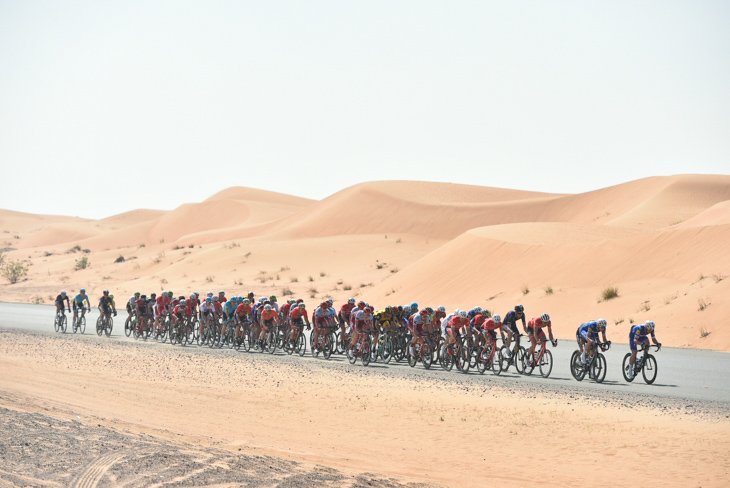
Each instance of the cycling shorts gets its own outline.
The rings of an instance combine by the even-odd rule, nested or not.
[[[273,319],[268,319],[270,320],[264,320],[263,326],[262,327],[266,330],[268,330],[269,327],[273,327],[274,326],[274,322]]]
[[[291,322],[293,326],[302,327],[304,326],[304,322],[303,318],[299,317],[301,318],[295,318],[291,320]]]
[[[637,349],[637,345],[644,346],[649,344],[649,340],[647,336],[640,336],[638,340],[639,341],[635,341],[635,335],[631,332],[629,336],[630,344],[630,350],[632,351],[636,351]]]
[[[184,320],[183,313],[176,313],[175,316],[181,321],[183,321]]]
[[[517,327],[516,323],[511,324],[503,323],[503,327],[502,327],[505,332],[510,332],[515,336],[519,337],[521,335]]]

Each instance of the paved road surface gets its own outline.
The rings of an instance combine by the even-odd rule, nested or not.
[[[467,376],[454,371],[446,372],[436,365],[426,372],[420,365],[413,370],[404,363],[384,365],[379,363],[372,364],[368,368],[387,374],[417,373],[443,378],[452,377],[475,384],[486,381],[533,383],[548,387],[552,385],[557,388],[567,386],[577,388],[588,393],[592,390],[632,393],[678,399],[687,399],[687,405],[703,401],[720,402],[730,409],[730,354],[726,353],[691,349],[664,348],[655,355],[658,362],[658,376],[654,385],[646,385],[640,377],[630,384],[625,382],[620,369],[623,357],[629,349],[627,344],[615,344],[607,353],[608,371],[604,383],[599,384],[586,380],[578,382],[572,378],[569,368],[569,359],[576,346],[575,342],[562,340],[556,348],[551,348],[556,363],[548,380],[537,376],[537,371],[528,377],[517,375],[513,369],[497,377],[488,372],[483,376],[473,370]],[[54,306],[5,303],[0,303],[0,327],[42,332],[53,334]],[[126,311],[121,311],[111,338],[102,337],[97,340],[135,341],[125,337],[122,326]],[[87,316],[86,335],[95,336],[95,323],[98,313],[94,308]],[[274,357],[289,361],[325,361],[320,358],[289,356],[278,350]],[[342,356],[333,356],[330,363],[335,367],[363,368],[359,363],[353,367]],[[246,354],[224,350],[216,352],[206,347],[200,349],[201,353]],[[174,347],[167,344],[159,344],[159,347]],[[661,341],[661,330],[656,333]]]

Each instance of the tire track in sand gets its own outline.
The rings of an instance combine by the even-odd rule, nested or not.
[[[90,463],[86,468],[79,476],[76,481],[72,486],[75,488],[95,488],[108,469],[125,457],[125,453],[121,452],[114,452],[112,453],[101,456]]]

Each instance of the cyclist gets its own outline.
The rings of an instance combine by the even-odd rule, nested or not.
[[[187,301],[183,298],[184,299],[179,300],[176,306],[172,309],[172,313],[171,322],[173,325],[177,323],[184,324],[185,320],[184,315],[193,315],[188,313]]]
[[[636,360],[637,352],[637,344],[643,347],[649,344],[648,336],[651,335],[652,342],[660,349],[661,347],[661,343],[657,342],[654,331],[655,331],[655,323],[652,321],[647,321],[643,324],[636,325],[632,327],[629,335],[631,355],[630,361],[627,367],[627,374],[630,379],[634,379],[634,367]]]
[[[361,310],[357,308],[353,310],[354,318],[351,319],[353,337],[350,348],[354,352],[361,334],[367,334],[373,323],[372,308],[367,306]]]
[[[471,310],[467,312],[467,318],[471,321],[477,316],[482,314],[482,308],[479,306],[477,306]]]
[[[466,328],[470,337],[471,332],[468,328],[469,325],[468,312],[464,310],[459,310],[459,314],[454,314],[447,324],[447,329],[448,335],[446,343],[450,344],[454,344],[459,333],[462,328]],[[442,351],[445,352],[445,349]]]
[[[415,357],[415,345],[418,339],[426,335],[427,333],[425,329],[430,326],[431,317],[428,311],[424,307],[418,314],[414,314],[411,318],[411,325],[410,329],[413,335],[410,343],[409,350],[411,357]]]
[[[233,296],[230,300],[225,301],[223,307],[223,322],[221,334],[221,338],[225,337],[226,331],[227,331],[228,319],[233,320],[234,315],[238,304],[237,301],[237,297]]]
[[[543,313],[540,317],[536,317],[530,320],[528,323],[526,331],[531,343],[527,358],[529,362],[533,359],[536,346],[538,340],[543,341],[546,339],[545,334],[542,330],[543,327],[547,327],[551,344],[554,348],[557,344],[557,342],[553,336],[550,317],[548,313]]]
[[[240,304],[236,308],[235,314],[237,323],[240,324],[246,320],[251,321],[252,319],[252,310],[249,298],[244,298]]]
[[[432,322],[433,327],[438,327],[441,323],[442,319],[446,317],[446,308],[443,306],[439,306],[436,310],[433,315]]]
[[[278,324],[278,314],[273,308],[270,303],[264,305],[263,309],[260,314],[260,320],[261,330],[260,337],[261,344],[263,344],[264,338],[269,329],[277,324]]]
[[[90,304],[87,294],[86,296],[86,291],[83,287],[74,299],[73,304],[73,312],[74,314],[73,319],[73,323],[76,324],[78,316],[78,309],[82,309],[82,313],[84,310],[84,303],[86,303],[86,308],[90,309]]]
[[[392,306],[387,306],[384,310],[375,312],[373,315],[373,321],[376,339],[377,339],[377,333],[381,330],[386,333],[389,329],[393,319],[393,310]]]
[[[147,295],[141,295],[135,302],[135,312],[137,316],[136,322],[138,330],[142,332],[142,327],[145,323],[145,320],[149,315],[147,304]]]
[[[296,303],[296,300],[292,299],[287,299],[285,303],[281,305],[280,310],[283,325],[284,324],[288,324],[289,322],[288,318],[292,308],[292,305]]]
[[[290,312],[290,318],[291,326],[290,339],[293,344],[296,344],[303,327],[306,322],[307,330],[311,330],[311,327],[305,305],[303,302],[297,304],[297,306],[292,308]]]
[[[318,340],[321,329],[329,325],[331,315],[329,308],[329,304],[327,301],[323,301],[315,311],[313,315],[314,328],[313,335],[313,350],[319,350],[319,344]]]
[[[356,301],[354,297],[350,297],[346,303],[342,305],[338,313],[338,320],[340,324],[342,332],[344,333],[345,325],[350,325],[350,316],[352,311],[356,306]]]
[[[64,309],[64,300],[66,301],[66,305],[70,314],[71,310],[70,300],[65,290],[64,289],[56,298],[55,302],[57,310],[57,314],[63,313]]]
[[[204,333],[204,329],[205,319],[210,316],[215,317],[215,307],[213,304],[212,297],[206,297],[205,301],[200,305],[200,310],[201,316],[203,320],[200,321],[200,328],[199,333],[202,337]]]
[[[224,304],[227,300],[227,298],[225,296],[225,292],[224,290],[220,290],[218,293],[218,301],[222,304]]]
[[[606,337],[606,330],[607,322],[604,318],[597,321],[592,320],[583,324],[576,330],[576,338],[581,354],[580,360],[584,364],[589,363],[588,354],[592,357],[598,340],[599,331],[602,332],[603,338],[603,342],[610,344]]]
[[[496,331],[501,330],[502,322],[502,317],[498,314],[493,315],[495,316],[489,318],[485,318],[482,324],[482,333],[484,337],[487,344],[491,342],[496,345]],[[482,314],[481,317],[485,317],[486,314]]]
[[[515,309],[507,313],[503,319],[503,324],[502,331],[507,334],[507,339],[502,338],[507,350],[507,356],[509,359],[512,355],[510,346],[513,336],[518,345],[519,343],[519,338],[521,335],[516,324],[517,320],[521,320],[524,328],[526,331],[526,322],[524,314],[524,308],[520,303],[513,308]]]
[[[222,317],[223,311],[222,305],[220,301],[218,296],[213,296],[212,298],[212,302],[214,306],[215,310],[215,317],[218,318]]]
[[[113,300],[112,296],[109,295],[109,290],[104,290],[103,295],[100,300],[98,308],[103,317],[108,317],[111,311],[112,312],[115,317],[117,314]]]
[[[352,323],[353,324],[358,313],[363,312],[366,307],[366,303],[363,301],[358,301],[357,306],[353,308],[350,314],[350,318],[349,322],[352,327]]]
[[[132,314],[134,314],[136,309],[136,302],[140,297],[141,296],[140,292],[135,292],[135,294],[129,298],[126,307],[129,317],[127,317],[131,319]]]
[[[155,333],[159,332],[160,318],[166,314],[168,310],[168,306],[170,303],[169,296],[167,291],[163,291],[160,296],[156,298],[156,302],[154,305],[154,329]]]
[[[277,315],[280,311],[280,308],[278,302],[277,303],[277,298],[274,294],[269,297],[269,301],[272,307],[277,313]]]
[[[196,315],[196,311],[199,304],[198,293],[191,293],[186,303],[186,315],[190,315],[192,316]]]

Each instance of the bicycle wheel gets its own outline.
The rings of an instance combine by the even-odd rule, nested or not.
[[[488,347],[483,347],[479,353],[477,359],[476,368],[479,373],[483,375],[487,368],[488,369],[489,365],[488,363],[490,355],[490,351]]]
[[[648,354],[645,360],[642,365],[642,374],[644,379],[647,384],[653,384],[656,378],[658,371],[658,366],[655,357],[652,355]]]
[[[86,322],[85,316],[81,316],[79,319],[78,328],[81,334],[85,334]]]
[[[451,371],[454,365],[454,355],[453,357],[454,349],[454,345],[448,345],[445,353],[441,354],[441,358],[440,363],[443,369],[447,371]]]
[[[266,338],[268,344],[267,345],[268,350],[269,354],[273,354],[276,350],[277,345],[276,338],[274,334],[274,330],[268,332],[268,334]]]
[[[392,358],[393,354],[393,345],[391,340],[389,336],[386,336],[382,351],[381,352],[381,356],[383,359],[384,364],[389,364]]]
[[[524,347],[522,346],[521,345],[517,351],[517,354],[515,360],[515,367],[517,371],[520,375],[524,373],[523,367],[524,363],[524,358],[527,353]]]
[[[101,316],[97,318],[96,325],[96,333],[100,338],[104,331],[104,326],[102,317]]]
[[[371,345],[368,338],[364,343],[361,352],[361,358],[363,365],[363,366],[367,366],[370,362],[371,356]]]
[[[300,357],[305,355],[306,353],[306,341],[305,336],[303,330],[299,331],[297,340],[296,345],[296,351],[297,353]]]
[[[580,360],[581,354],[579,350],[575,350],[572,355],[570,362],[570,368],[572,376],[578,381],[582,381],[586,373],[584,369],[581,364]]]
[[[546,349],[540,361],[539,366],[540,373],[543,378],[548,378],[552,370],[553,364],[553,359],[551,351]]]
[[[62,316],[60,328],[62,332],[62,333],[66,333],[67,329],[67,318],[65,314]]]
[[[635,377],[634,375],[634,378],[630,378],[627,373],[627,368],[630,367],[630,361],[631,353],[627,353],[624,357],[622,364],[622,371],[624,378],[627,382],[632,382]]]
[[[592,363],[591,367],[591,371],[593,379],[598,383],[602,383],[604,380],[606,375],[607,369],[606,364],[607,366],[606,360],[604,355],[598,352]]]
[[[113,318],[110,316],[107,321],[105,328],[105,333],[107,337],[110,337],[113,329]]]
[[[457,352],[456,359],[456,363],[457,369],[463,373],[469,373],[471,356],[468,344],[460,343]]]
[[[348,361],[353,365],[357,362],[358,356],[357,352],[358,344],[356,344],[353,349],[348,348],[345,352],[347,356]]]
[[[329,359],[330,358],[332,354],[332,350],[331,333],[327,333],[324,338],[322,347],[323,351],[323,355],[325,359]]]
[[[421,361],[425,369],[430,369],[433,360],[432,353],[430,346],[427,341],[421,346],[420,355]]]
[[[502,371],[506,371],[509,367],[511,363],[509,357],[508,359],[507,355],[510,349],[503,345],[500,349],[499,353],[500,365],[500,370]]]
[[[501,350],[497,350],[495,345],[495,349],[496,350],[492,351],[490,360],[491,362],[491,369],[492,373],[496,375],[500,375],[502,371],[502,366],[501,368],[502,363]]]
[[[539,355],[539,351],[535,350],[537,351],[531,356],[527,351],[522,357],[522,374],[527,375],[531,375],[536,365],[535,360],[536,356]]]
[[[60,315],[57,313],[54,319],[54,330],[55,332],[59,332],[60,328],[60,324],[61,320]]]
[[[133,329],[134,323],[131,317],[129,315],[125,321],[124,329],[125,337],[129,337],[131,334]]]
[[[244,326],[242,331],[241,342],[243,348],[246,352],[250,352],[251,346],[252,346],[251,339],[251,332],[248,326]]]

